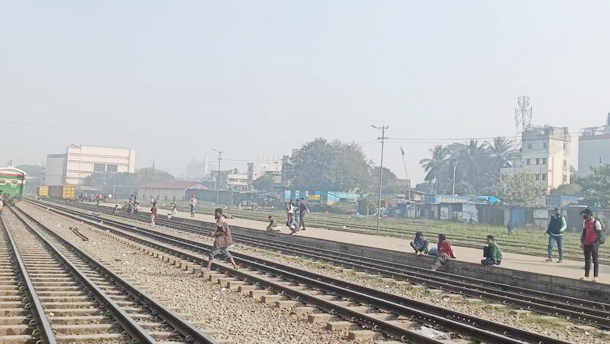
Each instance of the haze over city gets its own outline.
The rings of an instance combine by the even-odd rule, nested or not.
[[[0,120],[3,142],[12,148],[0,151],[0,163],[13,159],[13,164],[43,163],[48,153],[62,152],[69,143],[136,148],[138,167],[155,165],[175,175],[182,174],[190,158],[216,157],[213,148],[225,151],[225,166],[244,170],[247,161],[291,154],[291,150],[318,137],[359,142],[370,159],[379,164],[378,132],[369,125],[389,125],[389,138],[415,138],[423,141],[388,140],[385,164],[401,178],[405,178],[399,147],[404,147],[410,178],[421,183],[424,173],[418,162],[428,156],[435,139],[515,137],[514,110],[518,96],[531,96],[534,123],[568,127],[576,136],[582,127],[602,125],[610,109],[609,24],[610,3],[603,1],[508,1],[385,1],[311,1],[303,4],[274,1],[252,2],[188,2],[134,1],[87,2],[1,1],[0,6]],[[577,136],[572,137],[573,152],[577,152]]]

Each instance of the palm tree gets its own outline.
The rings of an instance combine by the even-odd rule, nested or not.
[[[478,140],[472,139],[468,143],[461,145],[461,149],[457,153],[457,157],[461,172],[474,187],[476,191],[480,191],[478,187],[480,179],[486,175],[489,159],[489,154],[484,144],[479,145]]]
[[[496,164],[497,169],[504,167],[508,164],[508,161],[511,154],[515,152],[515,147],[513,141],[509,140],[504,137],[495,137],[492,143],[486,142],[486,148],[489,154]]]
[[[426,181],[431,182],[436,181],[437,185],[437,193],[439,190],[439,184],[442,174],[446,172],[447,162],[450,155],[450,148],[440,145],[438,145],[429,150],[433,158],[428,158],[420,160],[420,164],[424,169],[427,173],[425,179]]]

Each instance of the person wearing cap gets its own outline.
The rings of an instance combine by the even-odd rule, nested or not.
[[[593,282],[598,282],[599,268],[598,254],[600,233],[603,229],[600,221],[593,217],[593,213],[591,209],[587,208],[580,212],[584,220],[583,225],[583,229],[581,237],[581,246],[582,246],[585,258],[585,276],[580,278],[582,280],[587,280],[590,274],[591,260],[593,260],[594,270],[594,275]]]
[[[558,243],[557,244],[557,248],[559,257],[558,263],[562,263],[563,253],[563,234],[567,227],[566,219],[560,212],[559,208],[554,208],[554,215],[550,218],[546,233],[549,235],[548,248],[548,255],[547,262],[552,262],[553,250],[554,242]]]
[[[232,263],[234,269],[237,269],[238,267],[235,262],[233,257],[228,250],[228,249],[233,243],[231,232],[225,217],[223,216],[223,212],[221,208],[217,208],[215,211],[216,226],[217,228],[214,233],[215,241],[214,239],[213,249],[210,251],[209,256],[207,270],[210,271],[211,269],[213,259],[218,255],[221,254]]]

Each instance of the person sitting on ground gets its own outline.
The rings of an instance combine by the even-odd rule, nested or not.
[[[266,229],[267,231],[272,232],[279,232],[280,230],[280,228],[277,222],[274,218],[274,217],[270,215],[269,218],[268,216],[270,222]]]
[[[428,253],[428,242],[421,231],[417,231],[414,239],[410,244],[413,249],[414,249],[417,256]]]
[[[445,234],[439,234],[439,240],[437,246],[437,258],[431,270],[436,271],[441,265],[445,265],[449,259],[455,259],[456,257],[453,251],[451,243],[447,240]]]
[[[116,207],[114,207],[112,212],[113,214],[117,212],[118,208],[118,204],[116,205],[114,206]]]
[[[481,260],[481,264],[486,266],[495,265],[501,265],[502,255],[501,250],[495,241],[495,237],[492,235],[487,235],[487,243],[488,245],[483,248],[483,255],[485,259]]]

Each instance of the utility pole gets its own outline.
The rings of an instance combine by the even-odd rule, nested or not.
[[[406,166],[405,157],[405,153],[402,147],[400,148],[402,155],[403,164],[405,171],[405,173],[407,181],[407,193],[408,191],[407,200],[410,201],[411,199],[411,186],[407,168]]]
[[[376,129],[381,130],[382,134],[380,138],[382,146],[381,151],[381,163],[379,177],[379,188],[378,211],[377,228],[377,232],[378,234],[380,230],[381,210],[381,199],[382,195],[383,175],[383,167],[384,149],[384,145],[386,137],[385,136],[385,130],[389,128],[389,126],[383,126],[379,127],[372,125],[371,126]]]
[[[214,149],[212,150],[218,153],[218,168],[216,180],[216,205],[218,208],[219,200],[219,189],[220,183],[219,185],[220,179],[221,168],[222,154],[224,152]]]

